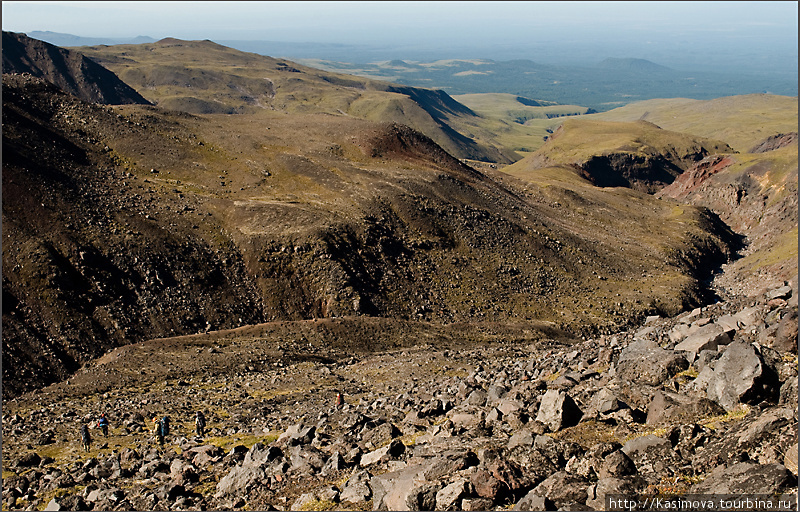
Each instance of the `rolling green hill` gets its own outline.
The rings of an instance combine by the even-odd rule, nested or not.
[[[647,120],[665,129],[724,141],[737,151],[744,152],[768,136],[776,134],[797,131],[798,115],[798,97],[793,97],[762,94],[724,97],[704,101],[683,98],[657,99],[633,103],[613,110],[589,116],[589,118],[610,121],[626,121]]]
[[[513,152],[496,147],[492,142],[492,135],[484,130],[480,119],[467,108],[440,91],[403,86],[314,69],[288,61],[239,51],[207,41],[183,41],[175,39],[164,39],[153,44],[80,47],[80,51],[110,69],[152,102],[164,108],[199,114],[252,114],[266,109],[288,113],[321,113],[403,123],[426,134],[456,157],[476,160],[507,163],[520,158]]]

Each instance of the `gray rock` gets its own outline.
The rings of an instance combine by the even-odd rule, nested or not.
[[[602,388],[593,395],[588,407],[582,417],[581,421],[586,421],[591,419],[595,419],[602,415],[611,413],[621,409],[627,405],[620,401],[617,395],[613,390],[606,388]]]
[[[408,494],[406,501],[407,510],[431,511],[436,510],[436,494],[443,488],[444,484],[437,482],[433,483],[426,483],[412,489]]]
[[[633,461],[621,450],[617,450],[608,455],[601,463],[598,475],[600,479],[607,478],[616,478],[636,474],[636,467]]]
[[[542,496],[551,500],[557,507],[572,502],[585,503],[587,496],[587,489],[589,482],[585,479],[577,475],[570,474],[565,471],[558,471],[547,478],[536,486],[532,492],[536,495]]]
[[[761,308],[753,306],[745,308],[736,314],[735,313],[734,317],[740,324],[744,328],[749,327],[754,325],[758,322],[762,315]]]
[[[688,368],[689,364],[683,355],[674,351],[663,349],[654,342],[649,340],[640,340],[632,343],[621,352],[616,368],[616,375],[620,380],[653,386],[657,386],[677,373]]]
[[[607,496],[614,495],[634,498],[642,492],[646,486],[645,480],[637,476],[633,476],[623,478],[607,477],[599,479],[595,484],[591,485],[587,488],[587,496],[586,505],[595,510],[611,510],[606,501]]]
[[[301,474],[311,474],[319,472],[325,464],[325,454],[320,450],[312,446],[306,446],[300,445],[292,448],[290,457],[291,467],[291,471]]]
[[[304,427],[302,423],[298,423],[289,427],[286,431],[279,436],[276,442],[278,444],[292,446],[311,443],[314,438],[316,431],[316,427],[314,426]]]
[[[514,433],[511,437],[508,442],[507,447],[510,450],[517,446],[524,446],[528,447],[533,446],[534,442],[534,435],[530,431],[526,430],[522,430]]]
[[[383,447],[368,453],[362,455],[359,465],[365,467],[380,462],[384,462],[399,457],[405,450],[405,445],[398,439],[394,439],[391,443]]]
[[[648,407],[646,423],[652,425],[664,423],[691,423],[707,417],[722,414],[726,411],[719,405],[705,397],[695,397],[658,390]]]
[[[675,472],[671,469],[677,466],[676,454],[673,452],[671,442],[667,439],[650,434],[645,436],[640,436],[629,441],[622,447],[622,451],[633,461],[640,475],[650,483],[658,483],[663,475],[670,476]]]
[[[376,476],[369,481],[373,494],[373,510],[410,510],[411,508],[408,504],[409,498],[420,485],[418,479],[426,466],[415,464],[402,469],[381,474]],[[344,494],[341,499],[344,501]]]
[[[739,319],[732,315],[727,314],[721,316],[714,322],[718,325],[726,332],[730,335],[732,333],[736,331],[740,328],[740,323]]]
[[[340,501],[344,502],[348,502],[356,504],[367,501],[372,497],[373,493],[370,483],[372,477],[370,473],[366,471],[361,471],[351,476],[344,485],[339,496]]]
[[[526,511],[545,511],[554,510],[555,504],[547,498],[539,495],[534,491],[531,491],[527,494],[514,505],[513,510]]]
[[[479,462],[475,453],[469,450],[449,450],[433,458],[427,463],[425,468],[422,473],[423,477],[429,481],[434,481],[453,474],[468,467],[476,466]]]
[[[399,429],[394,424],[387,422],[371,429],[362,435],[362,440],[368,449],[374,449],[388,443],[393,439],[401,436],[402,435]]]
[[[798,476],[798,443],[795,443],[788,448],[785,453],[783,463],[786,468],[796,477]]]
[[[256,483],[262,481],[267,477],[266,472],[263,466],[239,465],[234,468],[217,483],[215,497],[221,498],[227,495],[233,495],[243,493],[250,487]]]
[[[792,295],[792,288],[788,284],[770,291],[766,294],[766,300],[768,301],[776,299],[789,299]]]
[[[469,395],[466,400],[466,404],[475,406],[482,407],[486,404],[488,396],[486,392],[481,389],[474,389]]]
[[[483,498],[464,498],[462,501],[461,509],[465,511],[484,511],[492,509],[494,504],[491,500]],[[414,510],[432,510],[434,509],[418,508]]]
[[[717,324],[708,324],[686,338],[673,349],[676,351],[683,351],[688,353],[687,361],[692,362],[700,351],[705,350],[716,350],[718,346],[728,344],[732,341],[730,337],[723,327]]]
[[[741,493],[766,495],[780,492],[797,485],[797,481],[786,467],[781,464],[757,464],[750,462],[740,462],[727,467],[720,465],[709,474],[702,482],[691,487],[688,492],[692,494],[736,494]]]
[[[714,374],[707,387],[707,394],[708,398],[718,403],[728,411],[732,410],[737,407],[739,403],[755,403],[777,391],[771,388],[772,383],[768,381],[764,366],[761,358],[753,345],[742,341],[735,341],[729,345],[714,367]]]
[[[542,398],[536,420],[544,424],[553,432],[578,424],[582,416],[582,412],[572,398],[564,392],[556,390],[548,390]]]
[[[463,478],[459,478],[447,485],[436,493],[436,510],[461,510],[461,499],[469,495],[469,481]]]

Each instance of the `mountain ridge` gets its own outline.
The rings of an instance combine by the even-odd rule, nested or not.
[[[2,38],[3,73],[26,73],[47,79],[66,91],[87,101],[108,104],[151,104],[146,99],[108,70],[79,53],[61,48],[20,34],[3,31]]]

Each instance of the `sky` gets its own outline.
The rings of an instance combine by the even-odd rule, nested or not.
[[[397,46],[410,48],[431,47],[446,53],[447,48],[483,48],[485,52],[516,49],[518,54],[538,48],[563,58],[583,48],[586,56],[659,57],[668,66],[673,51],[702,63],[706,52],[719,62],[749,50],[755,60],[761,52],[777,53],[797,67],[798,3],[794,1],[676,2],[519,2],[478,1],[412,2],[366,1],[344,2],[280,2],[250,1],[134,2],[2,1],[2,29],[18,32],[51,31],[90,37],[176,37],[182,39],[255,40]],[[492,58],[492,55],[474,55],[478,58]]]

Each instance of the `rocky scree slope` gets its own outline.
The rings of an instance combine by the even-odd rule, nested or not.
[[[229,328],[273,320],[294,320],[354,315],[435,322],[493,322],[527,326],[528,332],[576,335],[611,331],[656,312],[675,313],[709,299],[702,280],[730,255],[735,238],[718,220],[703,211],[633,193],[600,195],[588,201],[563,187],[526,184],[501,173],[483,174],[459,162],[418,132],[404,127],[325,115],[197,116],[145,106],[108,107],[84,103],[33,77],[5,74],[4,79],[3,254],[4,396],[65,378],[79,366],[111,348],[145,339]]]
[[[147,100],[112,72],[77,52],[58,47],[42,41],[28,37],[24,34],[2,31],[2,73],[27,73],[49,81],[61,89],[86,101],[104,104],[151,104]]]
[[[797,275],[797,218],[798,147],[795,133],[770,136],[748,153],[710,155],[694,165],[671,184],[658,192],[657,197],[670,197],[695,205],[709,208],[736,232],[745,235],[746,248],[738,259],[727,266],[718,283],[735,293],[751,290],[757,293],[776,280],[785,280]]]
[[[447,348],[416,332],[417,346],[381,353],[350,355],[299,339],[289,342],[279,324],[264,325],[254,340],[252,331],[195,335],[189,343],[147,343],[118,349],[68,381],[4,403],[3,503],[8,509],[117,510],[554,510],[605,510],[607,494],[662,496],[690,494],[772,495],[797,507],[797,284],[795,280],[756,297],[721,302],[671,317],[650,317],[641,328],[581,340],[516,343],[502,339],[476,347]],[[169,377],[152,383],[147,374],[98,394],[94,384],[129,368],[146,368]],[[107,439],[93,429],[94,443],[88,453],[79,446],[79,424],[93,421],[102,410],[110,416],[111,430]],[[171,416],[172,430],[163,449],[153,440],[151,417]],[[197,409],[206,411],[209,431],[205,437],[195,436],[191,417]],[[208,369],[225,365],[234,358],[238,367],[216,374]],[[344,392],[344,407],[335,408],[335,393]]]

